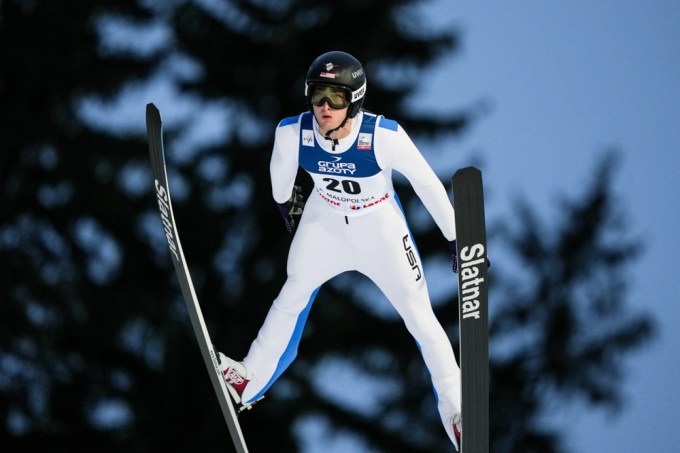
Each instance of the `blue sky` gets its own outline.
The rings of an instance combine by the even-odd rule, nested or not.
[[[531,0],[467,2],[436,0],[426,8],[436,26],[454,26],[462,31],[463,49],[440,64],[413,100],[414,107],[444,111],[486,100],[487,112],[464,136],[446,144],[460,154],[455,160],[465,166],[481,156],[487,194],[487,216],[490,220],[508,215],[513,197],[522,194],[547,222],[558,214],[553,204],[559,194],[582,194],[598,159],[606,149],[617,148],[623,157],[613,185],[624,209],[630,233],[646,242],[646,248],[630,275],[630,290],[627,305],[632,311],[647,310],[657,319],[659,331],[654,341],[625,360],[624,410],[619,416],[586,409],[577,402],[551,421],[568,434],[567,445],[571,451],[604,452],[680,452],[680,434],[677,428],[680,412],[680,352],[680,329],[676,326],[680,316],[680,280],[675,275],[678,263],[680,215],[678,180],[680,173],[680,2],[671,0],[638,1],[580,0],[565,2]]]
[[[577,402],[549,421],[568,434],[567,445],[571,451],[626,453],[644,451],[660,453],[680,452],[680,435],[677,428],[680,412],[680,353],[680,330],[675,326],[680,317],[680,280],[675,275],[680,247],[680,193],[676,181],[680,175],[680,2],[676,0],[572,0],[568,2],[530,0],[465,2],[446,0],[434,0],[422,4],[434,29],[449,26],[461,30],[462,50],[442,61],[426,79],[411,101],[414,108],[445,112],[483,103],[486,113],[462,136],[438,145],[420,145],[441,176],[449,178],[455,165],[483,164],[488,221],[509,216],[513,197],[523,195],[546,221],[557,218],[556,196],[566,194],[581,195],[603,151],[613,148],[620,150],[623,158],[614,180],[615,192],[620,197],[632,235],[644,239],[647,248],[630,275],[630,291],[627,305],[634,311],[647,310],[657,319],[659,331],[653,343],[626,359],[623,414],[616,416],[586,409]],[[191,65],[180,64],[164,71],[146,86],[133,87],[122,93],[114,115],[97,101],[83,103],[83,115],[122,133],[141,130],[144,123],[140,92],[146,100],[157,103],[169,124],[193,119],[194,131],[176,141],[173,152],[190,159],[189,145],[201,141],[220,141],[229,122],[223,105],[201,105],[203,116],[195,117],[195,102],[178,94],[171,79],[191,77]],[[310,423],[300,425],[310,446],[322,441],[326,451],[347,451],[346,439],[330,446],[326,428]],[[431,269],[428,279],[433,299],[453,288],[435,288],[441,269]],[[451,148],[444,159],[437,159],[434,146]],[[508,272],[504,258],[489,251],[493,259]],[[163,27],[157,30],[156,46],[166,41]]]

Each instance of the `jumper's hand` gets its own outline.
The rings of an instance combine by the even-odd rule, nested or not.
[[[301,192],[301,186],[295,186],[294,185],[290,199],[284,203],[276,203],[281,214],[285,224],[286,229],[291,235],[295,230],[296,223],[292,215],[301,215],[304,208],[304,198]]]
[[[449,247],[452,260],[452,271],[457,274],[458,269],[457,248],[456,244],[456,240],[454,240],[449,242]]]

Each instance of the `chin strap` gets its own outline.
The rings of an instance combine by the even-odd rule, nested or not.
[[[328,130],[325,134],[324,138],[332,141],[332,150],[335,151],[335,146],[339,143],[337,139],[330,138],[330,134],[342,128],[346,124],[349,119],[350,118],[346,115],[344,119],[341,123],[340,125],[333,129]]]

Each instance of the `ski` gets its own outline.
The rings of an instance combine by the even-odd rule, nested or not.
[[[182,293],[196,338],[213,386],[237,453],[247,453],[248,451],[238,420],[219,366],[217,355],[210,338],[194,288],[187,264],[182,249],[174,217],[168,184],[162,134],[162,122],[160,113],[153,103],[148,103],[146,109],[147,133],[157,201],[165,234],[176,273],[178,277]]]
[[[453,194],[457,235],[459,310],[460,358],[462,389],[462,416],[461,453],[489,453],[489,371],[488,348],[488,316],[487,253],[482,176],[480,170],[474,167],[467,167],[457,171],[452,178]]]

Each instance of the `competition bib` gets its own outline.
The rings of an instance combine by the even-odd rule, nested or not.
[[[300,132],[299,163],[313,178],[315,191],[329,206],[346,215],[359,215],[374,209],[393,196],[392,187],[376,160],[373,142],[377,117],[364,112],[359,134],[351,147],[343,152],[333,153],[323,150],[317,142],[314,134],[312,113],[307,112],[302,115]]]

